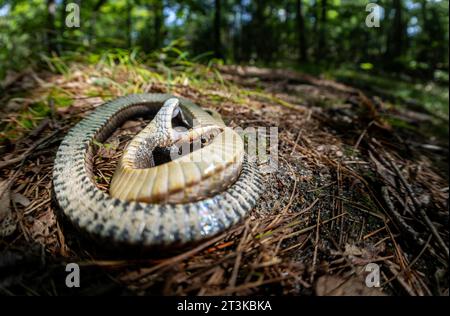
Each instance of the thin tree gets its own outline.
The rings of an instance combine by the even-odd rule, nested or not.
[[[326,51],[326,38],[325,33],[326,35],[327,21],[327,0],[322,0],[321,3],[321,13],[320,17],[319,36],[318,43],[317,58],[320,59],[325,55]]]
[[[297,0],[296,11],[297,18],[298,36],[299,61],[302,62],[306,62],[308,58],[307,57],[307,45],[306,41],[305,30],[304,19],[302,9],[302,0]]]
[[[221,1],[219,0],[215,0],[215,4],[214,25],[214,54],[216,58],[222,58],[221,45],[221,17],[222,13],[221,10]]]
[[[385,59],[386,57],[386,64],[393,70],[399,70],[400,65],[398,61],[401,56],[403,55],[405,47],[405,41],[404,43],[406,33],[405,24],[403,21],[402,12],[402,0],[393,0],[393,6],[394,14],[391,26],[390,31],[387,37],[386,52]]]
[[[106,0],[98,0],[92,9],[91,14],[89,29],[88,36],[88,40],[91,46],[92,44],[93,46],[93,41],[95,37],[95,26],[97,18],[98,13],[103,5],[108,1]]]
[[[234,17],[234,21],[233,26],[235,30],[233,38],[233,56],[235,61],[240,61],[242,57],[242,21],[243,7],[242,0],[237,0],[236,3],[236,11]]]
[[[127,0],[127,11],[126,22],[126,26],[127,36],[126,34],[127,42],[127,46],[129,49],[132,45],[132,11],[133,7],[132,4],[132,0]]]
[[[393,38],[392,53],[392,57],[399,57],[402,55],[404,47],[404,25],[402,15],[402,4],[401,0],[394,0],[393,2],[395,11],[393,25]]]
[[[64,32],[66,27],[65,22],[66,16],[66,12],[67,0],[63,0],[61,3],[60,10],[60,16],[59,35],[60,39],[59,40],[59,46],[58,50],[61,52],[64,50],[65,40]]]
[[[154,15],[154,35],[153,48],[156,49],[160,48],[163,42],[163,32],[164,20],[163,22],[164,16],[164,5],[162,0],[155,0],[153,5],[154,9],[153,11]]]
[[[49,54],[58,53],[56,43],[56,37],[57,33],[55,25],[56,7],[56,5],[55,0],[47,0],[47,28],[46,32],[47,42],[47,47]]]

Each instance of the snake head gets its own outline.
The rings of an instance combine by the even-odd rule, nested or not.
[[[180,112],[181,110],[179,104],[180,106],[180,103],[179,99],[175,98],[170,98],[164,102],[162,109],[165,109],[165,113],[169,113],[171,114],[171,118],[175,118]]]
[[[175,142],[179,138],[178,133],[173,127],[172,121],[175,117],[181,113],[180,105],[180,101],[176,98],[171,98],[166,100],[161,108],[156,115],[153,121],[155,125],[156,129],[156,133],[155,138],[157,144],[161,147],[169,146]]]
[[[171,98],[166,100],[155,118],[156,122],[157,132],[160,136],[159,141],[159,147],[170,147],[177,143],[189,142],[189,143],[201,138],[209,134],[210,139],[211,134],[216,135],[223,129],[216,125],[201,125],[201,124],[194,126],[190,129],[185,126],[173,126],[173,119],[180,115],[183,122],[182,113],[180,106],[180,101],[176,98]]]

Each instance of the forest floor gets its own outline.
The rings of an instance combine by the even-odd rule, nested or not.
[[[36,71],[30,68],[20,73],[10,74],[2,83],[4,92],[1,96],[0,173],[0,294],[7,295],[129,294],[166,295],[290,294],[295,295],[448,295],[448,239],[448,117],[412,103],[401,104],[373,90],[359,88],[332,80],[291,71],[246,67],[194,64],[180,58],[170,65],[159,63],[142,64],[118,56],[87,62],[66,62],[57,58],[47,59],[49,71]],[[121,95],[142,92],[163,92],[185,97],[204,107],[217,110],[229,126],[278,127],[278,169],[265,175],[268,189],[247,219],[221,235],[180,253],[136,258],[126,258],[102,254],[96,246],[81,240],[77,233],[56,217],[51,195],[53,161],[59,143],[70,128],[92,110],[106,101]],[[95,183],[106,190],[122,149],[146,121],[142,119],[126,123],[103,144],[97,145]],[[81,288],[65,287],[65,264],[75,262],[81,266]],[[371,262],[380,268],[380,287],[366,287],[365,282]]]

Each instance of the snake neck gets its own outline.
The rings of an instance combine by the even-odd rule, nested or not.
[[[125,150],[112,179],[110,190],[110,194],[121,199],[149,202],[168,202],[179,203],[200,200],[225,189],[235,181],[241,170],[243,161],[244,149],[242,139],[233,131],[225,126],[222,121],[217,121],[201,109],[186,109],[194,112],[192,125],[189,130],[184,126],[175,126],[174,122],[176,118],[181,119],[184,113],[178,108],[176,103],[169,99],[162,107],[148,126],[135,136]]]

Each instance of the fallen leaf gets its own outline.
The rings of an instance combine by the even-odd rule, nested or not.
[[[13,193],[12,195],[12,199],[14,202],[23,206],[26,207],[31,203],[29,199],[23,195],[19,193]]]
[[[346,244],[345,246],[345,250],[344,255],[351,256],[361,256],[363,253],[363,251],[358,247],[354,245]]]
[[[38,218],[34,220],[33,224],[30,230],[32,238],[36,241],[41,243],[45,243],[46,239],[50,236],[51,228],[56,226],[56,221],[53,212],[49,210],[42,215]]]
[[[88,107],[92,106],[94,107],[104,103],[104,100],[100,97],[90,97],[88,98],[74,99],[72,106],[76,108]]]
[[[316,295],[321,296],[384,296],[385,294],[378,288],[370,288],[366,286],[363,278],[351,277],[346,279],[338,276],[324,275],[319,278],[316,283],[315,289]]]

